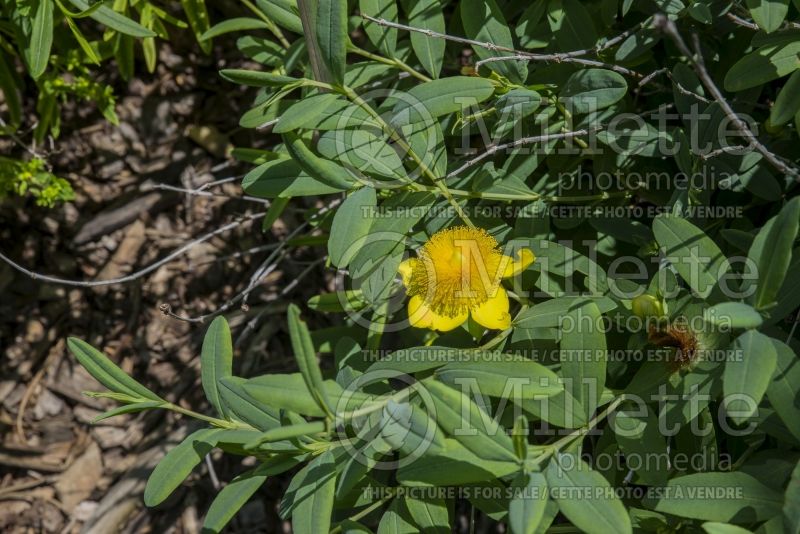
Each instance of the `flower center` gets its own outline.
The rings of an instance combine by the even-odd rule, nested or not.
[[[422,247],[413,268],[408,289],[409,296],[418,295],[422,296],[426,304],[436,313],[450,317],[454,317],[485,302],[498,286],[501,276],[500,266],[502,257],[495,239],[484,230],[464,227],[456,227],[438,232]]]

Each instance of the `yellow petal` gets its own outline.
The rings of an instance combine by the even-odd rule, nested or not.
[[[509,301],[507,291],[500,285],[493,295],[488,300],[471,310],[471,313],[474,320],[486,328],[503,330],[510,327],[511,319],[509,312]]]
[[[424,298],[419,295],[415,295],[410,298],[408,305],[408,311],[409,321],[412,326],[419,328],[427,328],[444,332],[449,331],[464,323],[467,319],[469,314],[466,310],[461,314],[455,317],[448,317],[435,312],[424,302]]]
[[[420,328],[431,328],[433,323],[433,313],[425,303],[423,297],[419,295],[414,295],[409,299],[408,306],[408,315],[410,324],[415,327]]]
[[[432,312],[433,316],[433,323],[432,328],[442,332],[446,332],[454,329],[462,324],[468,319],[469,313],[466,309],[462,313],[454,317],[449,317]]]
[[[405,287],[408,287],[409,285],[414,266],[419,260],[416,258],[408,258],[402,262],[399,266],[398,271],[401,277],[403,283]]]
[[[523,271],[535,261],[535,255],[530,249],[524,248],[517,251],[518,261],[514,261],[514,259],[509,256],[503,256],[502,260],[504,266],[503,278],[508,278],[516,275]]]

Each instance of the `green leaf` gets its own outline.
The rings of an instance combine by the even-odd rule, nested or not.
[[[446,24],[440,0],[406,0],[403,6],[407,14],[408,24],[413,27],[429,30],[440,33],[446,33]],[[410,36],[412,48],[423,67],[433,78],[438,78],[441,70],[446,44],[443,39],[432,38],[419,32],[411,32]]]
[[[365,20],[364,23],[364,29],[370,42],[385,56],[390,57],[394,56],[397,43],[397,29],[380,26]],[[359,0],[359,11],[363,14],[392,22],[397,22],[398,18],[398,12],[395,0]]]
[[[255,399],[245,391],[244,386],[247,380],[237,377],[222,377],[218,385],[220,399],[228,414],[232,414],[235,418],[248,424],[259,430],[264,431],[281,425],[279,410],[272,409]]]
[[[453,486],[471,483],[483,483],[515,473],[519,468],[518,462],[503,462],[482,459],[453,439],[446,439],[443,452],[439,454],[427,454],[410,462],[401,465],[397,472],[397,479],[401,484],[415,486],[421,485],[426,486]]]
[[[346,189],[352,188],[356,183],[350,172],[343,167],[331,161],[319,157],[309,148],[301,137],[293,132],[285,132],[282,137],[289,153],[305,172],[316,180],[333,188]]]
[[[665,483],[669,473],[667,462],[663,460],[669,457],[667,442],[659,427],[658,414],[641,403],[634,409],[617,410],[610,419],[611,426],[614,431],[616,441],[626,458],[627,465],[643,483],[654,486],[661,486]]]
[[[71,17],[67,16],[66,15],[65,20],[72,33],[79,45],[90,61],[98,65],[100,64],[100,59],[91,44],[88,42]]]
[[[796,70],[790,76],[780,91],[770,112],[770,123],[775,126],[787,123],[800,111],[800,70]]]
[[[766,393],[769,400],[781,420],[795,437],[800,441],[800,362],[792,348],[780,341],[774,339],[770,339],[776,353],[776,364],[774,373]]]
[[[785,19],[788,12],[788,8],[789,0],[746,0],[747,7],[756,24],[767,33],[772,33],[780,27]]]
[[[233,349],[230,329],[226,320],[221,316],[214,319],[208,329],[204,338],[201,354],[201,382],[207,398],[222,417],[227,418],[227,412],[220,396],[219,383],[221,379],[232,376],[232,367]]]
[[[510,486],[514,492],[509,504],[508,524],[512,534],[535,534],[544,516],[547,503],[547,479],[541,472],[532,472],[528,473],[520,472]]]
[[[565,296],[538,303],[519,314],[514,323],[516,327],[527,329],[553,327],[558,327],[562,324],[564,316],[571,311],[576,310],[590,302],[594,302],[603,314],[617,307],[612,300],[606,297],[597,298],[589,297],[579,297]]]
[[[322,499],[318,506],[319,512],[324,512],[324,507],[320,506],[324,504],[327,499],[327,491],[335,492],[336,466],[336,458],[330,449],[318,456],[295,474],[281,500],[279,511],[281,517],[286,519],[298,512],[302,504],[309,499],[315,500],[314,494],[321,488],[326,487],[321,495]],[[301,509],[307,514],[309,509],[308,504]],[[333,480],[333,488],[328,490],[327,485]]]
[[[726,302],[711,307],[704,310],[704,318],[706,322],[719,326],[747,329],[757,328],[763,323],[763,319],[762,315],[749,305],[738,302]]]
[[[87,343],[77,338],[71,337],[67,341],[68,348],[81,364],[93,377],[110,390],[135,397],[157,401],[164,401],[160,397],[130,377],[102,353]]]
[[[202,534],[219,533],[265,482],[267,478],[268,464],[263,464],[236,477],[215,496],[206,514],[202,529]]]
[[[735,525],[725,523],[713,522],[707,522],[702,525],[704,531],[708,534],[749,534],[751,531]]]
[[[532,399],[536,397],[556,395],[563,390],[557,375],[545,366],[533,361],[510,361],[477,360],[473,361],[449,363],[436,371],[436,377],[440,380],[457,388],[462,388],[472,382],[476,385],[478,392],[482,395],[489,395],[495,397],[508,398],[513,395],[514,400]]]
[[[236,43],[239,50],[244,54],[251,59],[267,66],[274,67],[278,66],[283,62],[283,58],[285,51],[280,45],[266,38],[253,36],[249,35],[245,35],[237,39]]]
[[[434,416],[438,424],[447,434],[451,436],[477,456],[486,460],[507,461],[515,461],[515,455],[512,441],[502,426],[490,416],[487,412],[461,391],[432,380],[425,380],[425,389],[431,396],[435,410]]]
[[[292,514],[292,531],[297,534],[316,534],[330,531],[336,484],[336,476],[327,477],[324,482],[316,487],[314,492],[297,504]]]
[[[49,61],[50,54],[53,38],[53,18],[54,2],[50,0],[39,0],[36,4],[36,10],[33,18],[31,22],[32,25],[31,34],[28,42],[23,50],[31,77],[35,79],[39,78],[44,72]]]
[[[273,128],[273,133],[284,133],[311,126],[324,114],[326,108],[339,98],[339,94],[329,93],[324,93],[301,99],[286,110],[281,116],[278,122]]]
[[[748,523],[766,520],[781,512],[784,497],[779,493],[767,487],[750,475],[740,472],[711,472],[685,475],[671,479],[654,498],[645,498],[645,504],[655,511],[682,517],[708,521]],[[721,497],[711,498],[707,495],[709,491],[721,492]]]
[[[299,82],[301,80],[287,76],[266,72],[241,69],[224,69],[220,71],[220,75],[227,80],[236,83],[249,86],[262,87],[278,87]]]
[[[91,13],[90,17],[104,25],[121,33],[133,37],[155,37],[156,33],[146,28],[140,24],[116,12],[108,6],[103,5]],[[82,12],[92,8],[92,6],[85,0],[68,0]]]
[[[243,180],[242,186],[246,193],[256,196],[267,198],[289,198],[299,196],[310,196],[330,194],[342,191],[346,188],[333,187],[315,179],[304,172],[296,162],[288,158],[280,158],[273,161],[269,161],[250,171]]]
[[[462,0],[460,4],[461,18],[467,38],[483,42],[489,42],[505,48],[514,49],[514,44],[511,31],[502,11],[495,0]],[[487,63],[488,67],[516,84],[523,84],[528,76],[527,62],[514,60]],[[513,55],[512,53],[489,49],[485,47],[476,46],[472,48],[479,59],[485,59]]]
[[[758,278],[755,293],[748,299],[757,309],[763,309],[774,303],[785,278],[791,261],[792,247],[797,235],[800,222],[800,198],[794,198],[783,207],[778,215],[759,231],[748,253],[748,259],[755,262]]]
[[[591,68],[578,71],[571,75],[562,88],[560,94],[560,99],[572,113],[587,113],[608,107],[616,103],[624,97],[628,88],[626,80],[619,73],[605,69]]]
[[[298,3],[294,0],[256,0],[256,4],[261,11],[271,20],[280,26],[294,33],[302,35],[304,31],[301,20],[298,14]]]
[[[796,534],[800,532],[800,462],[798,462],[793,470],[791,478],[785,492],[785,502],[783,508],[783,512],[784,524],[788,532],[792,534]]]
[[[382,412],[381,429],[381,435],[386,442],[404,455],[414,458],[424,455],[437,454],[443,451],[445,439],[435,420],[430,417],[422,408],[406,403],[399,403],[389,400]]]
[[[166,401],[143,401],[141,402],[137,402],[116,407],[101,414],[92,419],[93,424],[106,419],[119,415],[138,412],[143,410],[159,408],[165,405]]]
[[[421,532],[428,534],[449,534],[451,531],[447,503],[444,499],[438,498],[420,498],[408,497],[406,500],[406,505],[414,522]]]
[[[264,21],[254,18],[241,17],[243,18],[230,18],[214,25],[199,36],[199,41],[206,41],[227,33],[263,29],[268,29],[269,27]]]
[[[163,502],[189,475],[194,468],[203,461],[204,457],[214,449],[224,430],[207,428],[199,430],[191,434],[178,445],[171,449],[161,460],[148,478],[144,493],[144,503],[150,507],[155,506]]]
[[[209,29],[210,23],[205,0],[181,0],[181,6],[202,51],[208,55],[211,51],[212,44],[210,40],[203,40],[202,37]]]
[[[15,77],[6,60],[5,54],[0,53],[0,90],[2,90],[3,97],[8,109],[11,125],[15,126],[20,124],[22,117],[22,109],[19,89],[16,83]]]
[[[761,85],[791,73],[798,68],[798,54],[800,54],[800,39],[786,43],[766,45],[744,56],[731,67],[724,78],[724,88],[728,91],[740,91]]]
[[[378,526],[377,534],[415,534],[421,530],[414,524],[404,500],[400,498],[395,498],[381,518],[380,522]]]
[[[402,98],[398,101],[393,110],[392,123],[399,125],[412,124],[421,122],[430,123],[432,119],[451,113],[455,113],[476,103],[484,101],[494,93],[494,84],[487,79],[461,76],[453,76],[416,85]]]
[[[604,477],[575,455],[559,454],[550,459],[545,473],[548,486],[556,490],[555,495],[560,511],[577,527],[588,534],[613,532],[620,533],[632,533],[631,519],[622,503],[610,489],[610,485]]]
[[[270,407],[287,410],[315,417],[326,417],[325,413],[309,390],[303,377],[298,373],[292,374],[271,374],[258,377],[247,380],[241,384],[244,391],[256,401]],[[344,402],[340,401],[344,391],[342,387],[334,381],[326,380],[323,384],[325,394],[334,404],[341,403],[340,409],[358,407],[362,404],[371,400],[370,396],[363,393],[348,391]],[[225,379],[224,383],[231,379]]]
[[[322,411],[331,416],[334,409],[326,394],[321,373],[312,340],[306,324],[300,317],[300,308],[295,304],[290,304],[288,311],[288,324],[292,347],[302,376],[309,391]]]
[[[314,437],[315,435],[324,433],[328,428],[326,421],[313,421],[311,422],[301,423],[282,426],[270,429],[259,436],[255,436],[251,441],[246,444],[246,449],[252,449],[266,443],[271,443],[289,440],[304,436]]]
[[[653,231],[657,241],[663,250],[665,255],[688,285],[702,298],[707,297],[721,276],[727,272],[729,266],[726,258],[718,247],[703,231],[684,219],[675,216],[659,215],[653,222]]]
[[[321,53],[321,57],[325,64],[334,82],[338,84],[343,83],[346,66],[346,53],[348,41],[347,28],[347,0],[317,0],[316,4],[315,25],[316,39]]]
[[[363,187],[347,197],[337,211],[333,219],[328,244],[328,251],[332,264],[340,268],[346,267],[364,245],[369,232],[377,202],[376,190],[371,187]]]
[[[607,356],[605,335],[602,330],[600,310],[595,303],[590,302],[580,308],[572,311],[567,315],[569,322],[562,330],[560,349],[563,376],[566,381],[565,386],[584,408],[584,415],[588,418],[597,407],[605,385]]]
[[[547,20],[554,35],[560,50],[567,51],[593,48],[597,40],[597,36],[592,18],[580,0],[550,0],[547,7]]]
[[[401,160],[396,151],[386,142],[385,138],[380,137],[369,130],[357,128],[358,129],[341,129],[326,132],[321,136],[317,145],[318,152],[325,158],[338,161],[348,168],[356,170],[360,173],[367,173],[396,180],[402,180],[406,173]]]

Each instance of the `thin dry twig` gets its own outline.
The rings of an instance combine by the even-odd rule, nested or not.
[[[617,44],[642,27],[650,22],[650,18],[646,19],[642,23],[595,47],[573,51],[549,54],[540,54],[523,51],[489,42],[485,42],[438,32],[432,30],[410,26],[367,15],[362,13],[363,18],[381,26],[412,32],[420,33],[429,37],[442,39],[478,47],[493,51],[507,52],[513,55],[483,59],[475,64],[476,69],[487,63],[501,61],[532,61],[555,62],[567,62],[607,68],[629,76],[641,78],[641,74],[630,69],[601,61],[582,58],[581,56],[598,53]]]
[[[241,195],[235,196],[222,193],[207,191],[211,187],[207,184],[195,189],[190,189],[157,182],[156,184],[146,184],[141,189],[142,191],[159,190],[164,190],[182,193],[192,196],[211,197],[216,197],[240,200],[257,203],[268,207],[272,203],[268,200],[247,195]],[[216,185],[227,182],[223,181],[218,181],[209,183]]]
[[[30,270],[15,262],[0,251],[0,259],[16,270],[28,276],[33,279],[56,284],[77,287],[96,287],[127,283],[134,281],[152,272],[192,248],[215,237],[250,221],[261,218],[266,215],[266,212],[260,212],[242,217],[185,244],[163,258],[135,272],[125,276],[108,280],[88,281],[76,280],[47,275]]]
[[[603,127],[596,127],[554,134],[547,134],[538,136],[524,137],[511,142],[488,147],[486,151],[467,161],[459,167],[446,175],[445,180],[456,176],[468,168],[473,166],[502,150],[516,148],[523,145],[532,144],[554,140],[573,138],[589,134],[601,130]]]
[[[695,36],[695,53],[693,54],[678,31],[675,23],[661,13],[654,18],[654,26],[662,31],[672,39],[682,54],[689,58],[695,71],[705,88],[719,105],[725,114],[750,145],[761,154],[777,170],[800,181],[800,171],[795,167],[786,163],[762,144],[752,132],[746,122],[739,117],[725,98],[707,71],[699,46],[699,39]]]

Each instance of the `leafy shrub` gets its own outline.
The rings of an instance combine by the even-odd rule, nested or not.
[[[59,202],[73,200],[74,192],[67,181],[54,175],[47,170],[44,160],[36,158],[26,161],[17,160],[9,158],[0,157],[0,199],[11,194],[23,196],[29,194],[35,198],[37,206],[52,207]]]
[[[221,22],[208,33],[268,31],[274,39],[247,34],[237,40],[241,52],[265,66],[259,70],[222,70],[223,78],[259,89],[241,124],[281,135],[275,151],[236,151],[259,165],[243,179],[246,193],[272,199],[268,223],[295,197],[322,197],[330,211],[308,210],[307,219],[327,235],[328,266],[338,269],[339,290],[310,298],[306,315],[339,314],[338,328],[311,330],[294,304],[288,308],[288,329],[299,372],[246,378],[233,375],[231,332],[222,317],[210,324],[201,352],[202,384],[214,417],[173,405],[128,377],[99,351],[74,338],[68,343],[74,355],[123,405],[102,416],[155,408],[172,409],[210,423],[169,452],[148,480],[145,502],[158,506],[214,447],[260,460],[219,492],[205,518],[206,529],[218,532],[269,477],[294,470],[279,511],[297,531],[449,532],[460,502],[517,532],[543,532],[551,526],[588,532],[797,531],[800,376],[790,315],[800,306],[796,241],[800,212],[797,196],[798,49],[797,2],[754,0],[745,8],[728,1],[549,0],[526,3],[466,0],[455,3],[360,0],[357,14],[343,1],[257,1],[260,17]]]

